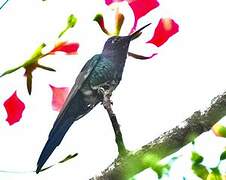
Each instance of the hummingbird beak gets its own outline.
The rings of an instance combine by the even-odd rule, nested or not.
[[[128,36],[130,36],[130,40],[133,40],[139,37],[142,33],[141,31],[145,28],[151,24],[152,23],[148,23],[148,24],[142,27],[130,35]]]

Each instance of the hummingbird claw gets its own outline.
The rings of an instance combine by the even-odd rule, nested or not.
[[[107,90],[102,87],[99,87],[97,90],[98,94],[101,95],[101,106],[102,104],[105,108],[110,106],[113,105],[113,101],[110,100],[111,94],[112,96],[112,91],[109,89],[107,89]]]
[[[105,93],[105,89],[102,87],[100,87],[97,89],[98,93],[99,94],[100,94],[104,96]]]

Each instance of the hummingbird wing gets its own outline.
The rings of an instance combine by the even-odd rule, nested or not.
[[[73,87],[70,92],[57,118],[54,123],[52,130],[50,131],[48,139],[42,151],[38,161],[37,166],[36,173],[40,172],[42,167],[52,153],[55,149],[61,142],[66,133],[70,127],[73,123],[75,121],[79,119],[90,111],[96,104],[92,106],[88,106],[88,105],[84,100],[84,95],[79,91],[82,86],[89,76],[100,60],[101,59],[101,55],[95,55],[85,64],[78,76]]]

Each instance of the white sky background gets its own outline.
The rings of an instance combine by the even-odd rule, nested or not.
[[[120,123],[125,143],[128,149],[134,150],[149,142],[161,133],[174,126],[191,115],[194,111],[208,107],[212,98],[224,92],[226,88],[226,62],[225,47],[226,37],[225,12],[226,2],[222,0],[211,1],[207,0],[159,0],[160,6],[139,21],[138,28],[149,22],[154,23],[146,29],[141,37],[130,44],[130,51],[141,54],[148,55],[157,51],[158,54],[153,60],[141,61],[128,58],[122,81],[113,96],[114,105],[113,107]],[[72,13],[78,18],[78,22],[74,28],[66,33],[61,40],[79,41],[80,45],[78,55],[72,56],[57,55],[41,60],[42,64],[55,68],[57,72],[50,72],[42,70],[36,70],[33,74],[33,91],[30,97],[27,92],[23,69],[0,79],[0,170],[26,171],[35,170],[38,157],[46,141],[50,130],[57,115],[51,108],[51,90],[48,84],[60,87],[65,86],[72,86],[77,75],[84,63],[95,54],[100,53],[107,37],[92,20],[96,13],[102,12],[106,17],[106,26],[113,29],[114,13],[104,4],[104,0],[48,0],[44,2],[40,0],[11,0],[0,12],[0,73],[21,63],[29,57],[40,43],[45,42],[50,50],[56,41],[57,36],[66,24],[66,18]],[[114,133],[105,110],[99,105],[91,112],[73,125],[58,148],[53,153],[46,165],[54,163],[62,159],[68,154],[78,152],[78,156],[72,160],[37,175],[33,173],[0,173],[0,179],[7,180],[21,180],[68,179],[85,180],[95,175],[109,165],[117,155],[117,147],[114,141]],[[160,17],[171,17],[180,25],[180,31],[161,47],[157,48],[144,42],[150,39]],[[219,153],[223,151],[226,141],[216,137],[210,132],[201,136],[197,141],[196,150],[206,157],[205,163],[214,167],[218,161]],[[15,90],[26,105],[21,121],[10,127],[5,120],[6,114],[3,103]],[[183,156],[173,167],[170,177],[165,179],[182,179],[183,174],[190,180],[196,179],[190,172],[190,166],[189,162],[191,146],[184,148]],[[125,22],[120,35],[127,35],[133,23],[133,17],[131,9],[124,3],[120,7],[125,17]],[[145,174],[138,176],[137,180],[155,179],[155,174],[148,169]]]

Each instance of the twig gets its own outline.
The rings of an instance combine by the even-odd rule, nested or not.
[[[0,10],[7,4],[9,0],[7,0],[0,6]]]
[[[110,99],[111,95],[111,91],[107,90],[104,90],[103,95],[103,105],[104,107],[107,111],[109,116],[114,130],[115,136],[115,140],[117,144],[118,148],[119,155],[121,156],[125,156],[127,153],[127,151],[124,144],[120,128],[120,124],[119,126],[116,116],[113,111],[111,105],[112,107],[112,101]]]
[[[213,99],[209,108],[202,113],[199,111],[196,112],[190,117],[177,126],[170,130],[164,133],[154,140],[144,146],[139,150],[133,153],[134,154],[129,154],[123,158],[118,158],[107,168],[103,171],[101,175],[92,178],[92,180],[126,180],[149,167],[155,167],[157,161],[148,161],[151,159],[155,159],[160,160],[172,154],[180,149],[187,144],[193,141],[197,137],[201,134],[211,129],[213,125],[226,115],[226,92],[223,94]]]

